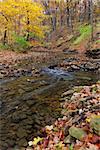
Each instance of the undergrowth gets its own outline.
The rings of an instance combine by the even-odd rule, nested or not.
[[[74,44],[76,45],[80,43],[90,35],[92,30],[91,25],[83,25],[79,28],[80,36],[75,39]]]
[[[9,48],[10,48],[8,44],[5,44],[5,45],[1,43],[0,44],[0,51],[3,50],[9,50]]]
[[[29,46],[29,42],[27,41],[26,40],[24,37],[16,35],[14,35],[14,37],[15,41],[13,46],[15,51],[22,51],[22,52],[27,50]]]

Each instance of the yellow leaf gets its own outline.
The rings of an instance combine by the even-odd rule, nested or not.
[[[91,119],[92,118],[88,118],[87,117],[86,122],[90,123]]]
[[[34,138],[33,145],[37,145],[39,142],[43,140],[43,138],[37,137],[38,138]]]

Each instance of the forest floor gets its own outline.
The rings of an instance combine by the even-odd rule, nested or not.
[[[35,61],[40,61],[45,59],[48,60],[50,54],[50,58],[51,57],[57,53],[62,52],[69,50],[76,50],[79,54],[83,54],[83,58],[84,56],[84,54],[89,50],[92,55],[91,51],[94,50],[95,52],[94,51],[93,55],[96,55],[96,51],[96,50],[100,50],[100,35],[99,31],[99,27],[96,27],[94,30],[94,39],[95,40],[91,41],[91,35],[88,36],[82,40],[78,43],[75,44],[76,39],[77,40],[80,40],[80,35],[79,31],[76,31],[72,32],[65,29],[67,28],[64,27],[60,29],[57,29],[57,31],[52,33],[50,37],[50,40],[47,42],[46,43],[47,46],[45,47],[40,46],[34,47],[30,50],[29,51],[25,51],[25,53],[21,53],[7,50],[0,50],[0,63],[13,63],[17,61],[18,60],[20,60],[33,57]],[[97,52],[97,56],[99,54],[100,56],[100,51]],[[82,58],[82,55],[81,56]]]
[[[40,137],[34,138],[34,140],[29,142],[29,146],[31,146],[30,150],[57,150],[99,150],[100,148],[100,112],[99,108],[100,100],[100,82],[97,83],[90,86],[79,86],[67,91],[62,94],[61,102],[62,110],[61,114],[63,115],[62,118],[58,118],[55,122],[55,123],[50,126],[47,125],[43,130],[43,132],[41,138]]]
[[[6,50],[2,51],[4,50],[0,51],[0,62],[3,63],[13,63],[17,61],[18,60],[22,60],[27,58],[34,57],[34,59],[40,59],[41,61],[41,56],[43,58],[48,55],[45,54],[49,54],[47,53],[51,52],[46,49],[41,47],[38,48],[39,50],[38,52],[37,48],[32,49],[34,50],[24,53],[20,53],[12,51]]]

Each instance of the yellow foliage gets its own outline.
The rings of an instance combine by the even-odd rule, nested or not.
[[[3,32],[7,27],[7,31],[12,31],[12,33],[15,33],[23,35],[27,34],[28,31],[28,33],[32,33],[32,32],[40,37],[44,37],[44,28],[42,24],[42,21],[45,19],[44,10],[41,4],[34,2],[31,0],[3,0],[5,1],[0,1],[0,24],[1,28],[0,33],[1,31]]]

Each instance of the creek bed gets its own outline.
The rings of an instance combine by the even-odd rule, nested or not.
[[[95,82],[99,79],[99,75],[94,72],[86,72],[84,71],[70,72],[63,71],[59,68],[55,69],[46,68],[46,67],[41,69],[40,75],[35,77],[31,76],[23,76],[6,80],[2,80],[1,84],[0,101],[0,130],[1,134],[0,141],[0,149],[3,150],[11,149],[17,148],[21,149],[22,147],[26,147],[29,140],[33,140],[31,139],[36,136],[41,134],[41,128],[48,124],[52,124],[55,120],[56,118],[60,117],[61,108],[60,107],[60,101],[59,101],[61,93],[64,92],[74,86],[79,85],[89,85]]]

